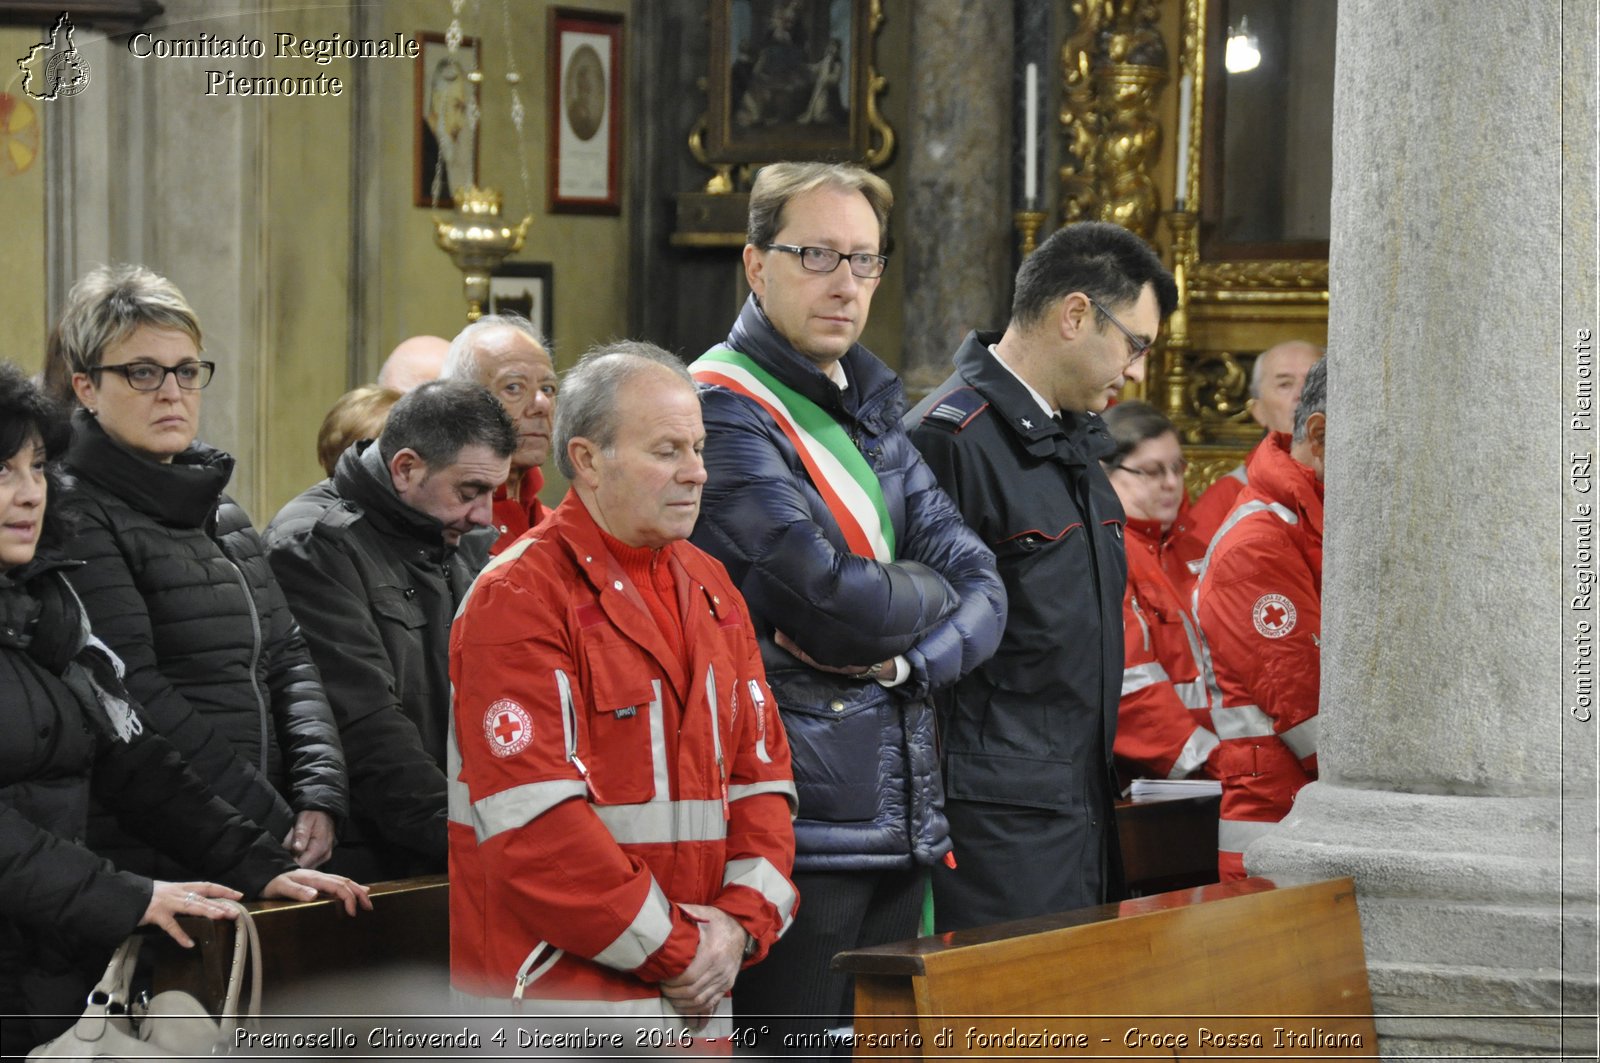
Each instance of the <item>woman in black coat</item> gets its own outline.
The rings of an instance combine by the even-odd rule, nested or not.
[[[321,894],[340,899],[349,913],[370,905],[363,885],[298,867],[280,845],[206,788],[167,741],[150,729],[119,679],[120,662],[95,638],[65,575],[76,565],[51,552],[61,536],[46,502],[56,485],[46,462],[65,448],[69,429],[42,394],[9,364],[0,364],[0,735],[0,929],[0,1015],[23,1017],[0,1022],[0,1055],[20,1055],[67,1028],[116,945],[138,926],[157,925],[186,948],[193,943],[175,920],[180,915],[227,919],[234,913],[213,900],[253,895],[307,901]],[[171,882],[119,870],[84,846],[91,793],[140,838],[219,881]]]
[[[153,724],[217,793],[286,845],[302,866],[317,867],[331,855],[336,824],[348,810],[345,768],[335,723],[315,666],[263,553],[261,540],[243,510],[224,492],[235,463],[230,455],[196,442],[202,393],[215,365],[201,359],[200,324],[175,285],[140,266],[95,268],[74,286],[50,345],[45,374],[57,400],[79,405],[65,467],[77,482],[69,504],[77,526],[67,552],[86,564],[71,577],[98,634],[127,664],[127,685]],[[142,869],[168,870],[123,837],[105,835],[97,818],[90,843],[114,858]]]

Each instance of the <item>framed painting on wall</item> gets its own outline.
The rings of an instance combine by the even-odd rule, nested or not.
[[[551,263],[529,262],[505,262],[491,275],[488,310],[492,314],[516,313],[529,320],[540,332],[547,345],[553,342],[553,267]]]
[[[623,14],[556,7],[549,10],[549,45],[547,210],[552,213],[621,214]]]
[[[712,0],[706,155],[711,161],[744,163],[783,160],[859,161],[869,156],[875,124],[869,114],[874,90],[872,32],[879,12],[876,0]]]
[[[442,34],[423,32],[416,35],[422,46],[416,62],[414,93],[414,204],[419,207],[454,208],[458,191],[477,183],[480,85],[469,77],[481,67],[481,44],[476,38],[463,38],[460,45],[452,54]]]

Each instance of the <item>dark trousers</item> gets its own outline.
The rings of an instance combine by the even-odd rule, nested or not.
[[[837,952],[916,937],[927,874],[922,868],[902,871],[796,872],[792,877],[802,899],[795,921],[762,962],[741,972],[732,994],[737,1027],[757,1032],[753,1045],[746,1039],[752,1053],[827,1058],[834,1053],[819,1047],[813,1036],[825,1030],[851,1024],[854,1012],[853,979],[830,967]],[[793,1040],[796,1034],[807,1038],[796,1045]],[[848,1047],[838,1054],[850,1055]]]
[[[1111,810],[1072,813],[947,798],[945,808],[958,867],[936,866],[933,873],[935,928],[941,933],[1101,904],[1107,900],[1106,833]]]

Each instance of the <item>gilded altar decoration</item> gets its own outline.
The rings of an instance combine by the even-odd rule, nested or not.
[[[1152,237],[1161,199],[1151,170],[1159,156],[1163,133],[1156,113],[1162,88],[1168,80],[1166,45],[1158,30],[1159,4],[1152,0],[1073,0],[1070,8],[1077,25],[1062,47],[1062,102],[1059,120],[1066,139],[1066,160],[1059,173],[1064,222],[1093,219],[1116,222],[1147,238]]]

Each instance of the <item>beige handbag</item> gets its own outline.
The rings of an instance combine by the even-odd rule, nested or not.
[[[221,1022],[215,1018],[190,994],[174,990],[162,991],[146,1001],[130,1001],[130,989],[143,936],[134,934],[120,945],[88,1000],[83,1014],[71,1029],[29,1053],[27,1060],[162,1057],[206,1057],[227,1050],[240,1026],[253,1029],[259,1026],[262,966],[257,930],[248,911],[236,902],[212,899],[217,903],[233,905],[237,909],[233,953]],[[249,966],[250,1000],[246,1015],[238,1013],[247,962]]]

